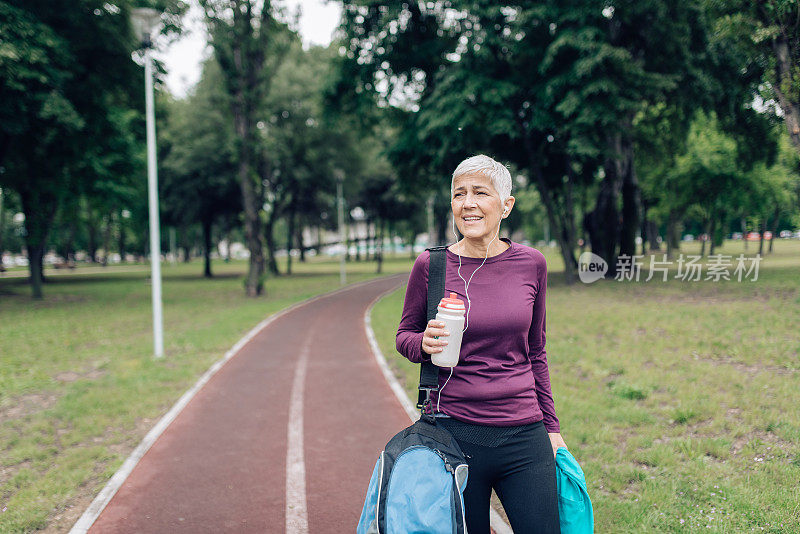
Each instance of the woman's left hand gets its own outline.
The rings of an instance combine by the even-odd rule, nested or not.
[[[563,447],[568,448],[562,437],[560,433],[548,433],[551,444],[553,451],[554,456],[555,456],[559,447]]]

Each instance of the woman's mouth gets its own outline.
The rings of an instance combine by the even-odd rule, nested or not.
[[[477,222],[483,219],[483,217],[477,216],[467,216],[469,217],[464,217],[462,218],[465,223],[472,223]]]

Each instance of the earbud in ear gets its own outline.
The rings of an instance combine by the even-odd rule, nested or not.
[[[509,208],[506,206],[504,206],[503,213],[504,215],[507,211],[508,213]]]

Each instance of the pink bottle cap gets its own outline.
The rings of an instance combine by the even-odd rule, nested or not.
[[[457,293],[453,292],[450,292],[449,297],[442,298],[439,305],[440,308],[451,310],[460,311],[465,309],[463,301],[459,299]]]

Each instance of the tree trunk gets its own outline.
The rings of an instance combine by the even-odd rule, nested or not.
[[[250,154],[250,117],[245,115],[240,109],[234,112],[237,133],[241,141],[239,153],[238,178],[241,191],[245,216],[245,241],[250,253],[248,271],[245,282],[245,289],[247,297],[255,297],[263,294],[263,283],[262,276],[265,271],[265,264],[261,239],[262,233],[261,227],[260,210],[254,184],[253,184]]]
[[[703,220],[703,230],[705,234],[706,238],[704,239],[700,236],[701,243],[701,247],[700,256],[703,257],[705,256],[706,243],[710,234],[709,231],[711,218],[710,217]]]
[[[74,244],[77,231],[77,225],[76,220],[73,216],[68,225],[67,235],[66,239],[60,248],[59,253],[67,263],[74,261]],[[2,236],[2,221],[0,221],[0,236]],[[2,246],[0,246],[0,254],[2,251]]]
[[[58,199],[47,192],[39,192],[33,193],[23,189],[20,193],[23,214],[25,215],[25,243],[28,256],[30,280],[32,291],[32,298],[37,299],[43,299],[42,286],[44,282],[43,259],[48,235],[58,209]]]
[[[377,229],[374,220],[367,220],[366,225],[366,230],[367,230],[365,251],[367,260],[377,260],[376,251],[377,253],[376,244],[376,235]],[[370,256],[370,247],[372,249],[372,253]]]
[[[616,136],[618,153],[617,168],[622,184],[622,216],[620,232],[620,253],[632,256],[636,255],[636,233],[640,226],[641,214],[641,193],[634,167],[634,144],[629,135],[621,136]],[[632,118],[625,125],[632,128]]]
[[[295,212],[293,208],[294,202],[289,202],[289,210],[287,218],[288,227],[286,247],[287,255],[287,274],[292,275],[292,258],[291,251],[293,247],[295,224]]]
[[[273,208],[268,216],[265,225],[265,235],[267,254],[267,267],[270,273],[276,276],[280,275],[275,256],[275,252],[277,247],[274,236],[274,228],[276,217],[277,217],[275,208]]]
[[[97,228],[91,212],[87,218],[87,235],[88,239],[87,246],[87,253],[91,263],[97,263]]]
[[[4,270],[2,259],[3,251],[3,238],[5,229],[4,204],[4,192],[2,188],[0,188],[0,273]],[[0,164],[2,161],[0,158]]]
[[[715,238],[717,218],[712,214],[711,220],[710,222],[709,231],[707,235],[710,242],[709,253],[710,256],[713,256],[715,252]]]
[[[580,228],[580,240],[582,244],[580,245],[579,254],[583,253],[587,247],[589,239],[588,232],[588,220],[587,218],[588,212],[586,187],[579,187],[580,216],[579,220],[581,221]]]
[[[766,219],[762,219],[761,221],[760,228],[760,235],[758,255],[763,255],[764,237],[764,235],[766,231],[767,226]]]
[[[740,220],[741,230],[744,242],[744,251],[746,252],[748,249],[747,232],[746,221],[746,217],[741,217]]]
[[[667,255],[670,260],[675,259],[675,254],[680,252],[679,225],[679,215],[671,210],[668,216],[666,236],[667,246]]]
[[[661,252],[660,244],[658,241],[658,227],[654,221],[648,219],[646,208],[643,215],[643,225],[644,229],[643,236],[646,236],[646,240],[648,244],[648,248],[649,252]],[[644,250],[644,241],[643,243],[643,252]]]
[[[375,244],[375,257],[377,261],[377,273],[380,274],[382,273],[383,256],[383,238],[384,224],[382,220],[378,219],[376,223],[377,226],[376,231],[377,237],[377,241]]]
[[[321,255],[322,243],[322,230],[320,225],[316,225],[316,245],[314,248],[317,256]]]
[[[388,255],[394,259],[396,250],[395,249],[396,225],[396,221],[390,221],[386,224],[388,224],[388,234],[389,250]]]
[[[108,265],[109,257],[109,251],[111,239],[111,230],[113,222],[111,214],[104,217],[103,242],[103,253],[102,266],[105,267]]]
[[[562,219],[557,215],[554,200],[544,176],[535,150],[529,136],[525,135],[523,138],[525,145],[529,171],[534,178],[538,192],[545,206],[548,220],[555,232],[559,245],[560,252],[565,266],[565,280],[568,285],[575,281],[577,273],[577,262],[574,255],[574,224],[568,224],[562,228]],[[574,214],[570,212],[564,215],[563,220],[567,223],[574,220]],[[571,199],[568,203],[568,209],[571,209],[572,204]]]
[[[608,270],[606,277],[614,277],[616,273],[616,245],[618,241],[619,229],[619,215],[616,207],[620,185],[616,176],[615,163],[607,160],[605,167],[606,173],[601,183],[595,208],[589,215],[589,228],[591,247],[592,252],[607,262]]]
[[[190,263],[191,259],[191,245],[188,240],[187,232],[185,230],[182,232],[184,241],[182,247],[184,252],[183,257],[183,263]],[[160,254],[160,249],[159,252]]]
[[[126,246],[125,233],[124,220],[120,214],[119,222],[118,245],[118,250],[120,255],[120,259],[121,263],[126,263]]]
[[[212,236],[212,222],[210,218],[205,218],[202,222],[203,239],[204,247],[204,278],[212,278],[213,276],[211,269],[211,258]]]
[[[773,250],[773,244],[778,232],[779,223],[780,215],[780,211],[777,207],[774,212],[773,217],[772,235],[769,241],[768,253],[772,254]]]
[[[798,102],[792,100],[789,95],[795,92],[787,94],[783,88],[796,87],[797,81],[792,79],[792,73],[795,72],[796,66],[792,59],[792,51],[786,38],[783,34],[779,33],[772,41],[772,47],[776,59],[775,68],[775,81],[770,84],[775,93],[784,116],[784,120],[792,143],[796,150],[800,151],[800,106]]]
[[[299,250],[300,254],[299,258],[301,262],[306,262],[306,258],[304,240],[303,231],[304,233],[304,228],[302,224],[298,224],[298,230],[296,235],[297,243]]]
[[[355,244],[356,251],[355,256],[355,261],[360,262],[361,260],[361,247],[362,241],[359,236],[358,232],[359,228],[359,224],[357,220],[352,224],[353,237]]]
[[[568,272],[572,269],[572,277],[577,269],[577,263],[574,259],[574,252],[577,245],[577,236],[575,224],[573,193],[574,188],[573,185],[576,180],[569,158],[566,163],[566,171],[567,181],[565,185],[565,215],[563,223],[561,227],[562,235],[558,242],[565,244],[562,246],[567,250],[562,252],[563,257]]]
[[[26,248],[29,262],[30,281],[32,289],[32,295],[34,299],[43,299],[43,294],[42,288],[43,282],[43,271],[42,267],[43,263],[44,248],[44,244],[26,244]]]

